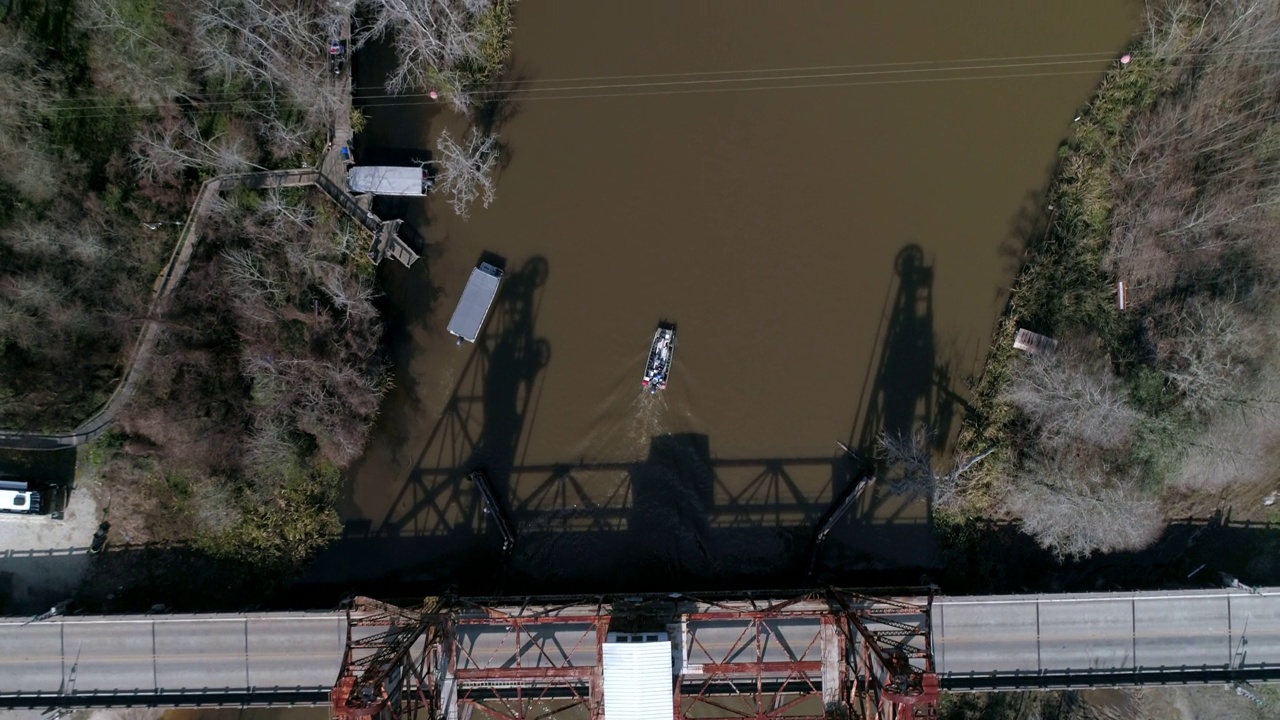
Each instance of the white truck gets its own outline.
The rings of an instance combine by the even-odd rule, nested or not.
[[[409,196],[424,196],[431,187],[431,179],[424,167],[370,166],[353,166],[348,169],[348,187],[351,193],[356,194],[368,193],[376,195]]]
[[[43,498],[40,491],[31,487],[28,483],[21,481],[0,480],[0,513],[39,514],[43,508]]]

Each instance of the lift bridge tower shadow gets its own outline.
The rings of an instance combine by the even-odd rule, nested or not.
[[[852,478],[834,478],[837,488],[844,482],[845,492],[834,501],[832,510],[837,513],[847,499],[847,512],[840,517],[824,517],[811,561],[810,576],[843,575],[850,571],[873,568],[908,567],[930,568],[938,564],[936,543],[931,528],[931,499],[904,493],[896,486],[876,451],[879,437],[925,433],[931,454],[944,451],[952,430],[956,401],[948,368],[938,365],[934,324],[933,284],[935,271],[919,245],[909,244],[898,253],[894,262],[895,285],[889,290],[878,352],[863,382],[861,420],[851,432],[847,445],[859,462],[854,463]],[[847,494],[857,492],[860,479],[876,478],[856,500]]]
[[[457,351],[469,353],[441,413],[417,451],[407,477],[396,488],[386,513],[376,521],[376,529],[352,528],[318,556],[304,581],[381,583],[386,586],[457,584],[482,592],[501,591],[504,557],[511,551],[491,513],[495,502],[506,515],[510,474],[537,410],[540,378],[551,357],[549,343],[534,333],[540,292],[549,274],[546,260],[535,256],[516,269],[507,271],[483,332],[474,345],[463,344]],[[489,486],[483,492],[474,479],[479,469]],[[481,260],[499,263],[503,260],[486,254]]]

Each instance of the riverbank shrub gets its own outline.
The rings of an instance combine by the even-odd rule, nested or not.
[[[315,165],[340,98],[328,64],[327,44],[347,4],[296,0],[205,0],[177,4],[145,0],[36,0],[22,3],[0,30],[0,428],[65,431],[89,416],[112,391],[147,312],[151,289],[203,179],[229,172]],[[219,198],[216,216],[204,219],[198,249],[164,319],[163,336],[137,393],[109,437],[91,450],[110,497],[113,543],[199,547],[215,561],[252,572],[294,567],[335,534],[339,524],[334,508],[344,466],[361,451],[387,379],[381,357],[382,325],[374,305],[374,268],[363,255],[369,237],[312,190],[235,190]]]
[[[961,435],[969,448],[998,448],[965,487],[958,517],[1005,513],[1022,519],[1027,530],[1062,557],[1142,547],[1162,522],[1156,508],[1167,491],[1204,492],[1269,476],[1267,459],[1280,440],[1280,412],[1274,381],[1280,369],[1273,328],[1280,309],[1280,181],[1280,5],[1259,0],[1187,1],[1149,4],[1147,30],[1131,51],[1132,62],[1111,68],[1065,144],[1044,219],[1013,290],[976,394],[975,418]],[[1013,335],[1021,326],[1062,340],[1053,357],[1025,356],[1012,348]],[[1126,287],[1126,308],[1118,308],[1117,284]]]
[[[363,236],[316,190],[294,188],[228,197],[219,208],[208,233],[219,241],[207,245],[188,272],[189,288],[177,296],[168,316],[172,326],[138,396],[118,422],[131,442],[142,447],[142,460],[122,457],[121,482],[139,482],[128,473],[141,467],[144,475],[191,477],[191,490],[182,493],[144,481],[144,495],[168,500],[149,504],[151,539],[192,540],[214,554],[268,565],[300,562],[334,536],[339,527],[334,508],[342,470],[362,449],[388,380],[380,349],[383,328],[376,308],[373,269],[363,255]],[[167,517],[176,512],[188,520],[176,525]]]
[[[510,53],[514,0],[359,0],[358,15],[363,21],[352,34],[357,48],[371,41],[385,39],[394,49],[397,61],[385,80],[386,91],[391,94],[435,91],[456,110],[469,113],[478,103],[477,95],[502,76]]]

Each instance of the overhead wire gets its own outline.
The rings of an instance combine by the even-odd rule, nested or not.
[[[988,57],[945,60],[927,60],[807,66],[790,66],[766,68],[607,75],[552,78],[512,79],[494,81],[478,94],[501,94],[508,88],[529,92],[541,90],[570,89],[566,87],[554,88],[525,87],[549,84],[672,78],[693,78],[708,76],[706,82],[726,82],[741,81],[745,78],[722,79],[716,76],[742,75],[762,76],[758,79],[777,78],[779,73],[806,74],[827,71],[870,71],[875,68],[931,65],[936,67],[924,68],[905,68],[899,72],[940,71],[962,68],[974,63],[995,63],[1030,60],[1073,62],[1110,60],[1115,57],[1114,52],[1091,52]],[[393,99],[430,97],[430,92],[387,93],[382,85],[352,86],[353,99]],[[204,105],[229,103],[244,100],[260,102],[250,90],[202,92],[195,100]],[[72,111],[110,108],[104,104],[63,105],[52,109]],[[167,103],[134,103],[138,107],[157,107]],[[99,96],[95,99],[105,102],[116,99],[116,96]],[[94,96],[80,96],[92,100]]]
[[[1091,52],[979,58],[946,61],[933,60],[712,71],[615,75],[502,81],[474,94],[480,99],[517,97],[521,101],[664,96],[687,94],[830,88],[1049,77],[1097,74],[1102,68],[1045,72],[986,72],[1021,68],[1054,67],[1115,62],[1115,53]],[[352,94],[360,107],[424,106],[441,102],[424,93]],[[81,117],[92,118],[113,115],[118,104],[55,105],[50,111],[81,113]],[[256,98],[246,93],[240,97],[196,101],[203,107],[233,106],[239,104],[269,105],[274,101]],[[888,76],[879,80],[807,83],[803,81]],[[628,80],[643,81],[578,85],[563,85],[569,82]],[[1230,54],[1250,54],[1276,51],[1280,48],[1258,48]],[[161,107],[167,103],[133,104],[134,108]],[[983,74],[963,76],[954,74],[975,71]],[[927,73],[934,77],[901,77]],[[1004,62],[1025,60],[1041,60],[1037,62]],[[1270,60],[1255,64],[1274,64]],[[535,83],[551,86],[527,86]],[[724,87],[732,84],[744,87]]]
[[[715,70],[585,76],[562,78],[507,79],[490,83],[492,90],[500,93],[505,87],[519,87],[532,84],[634,80],[650,78],[659,79],[704,76],[743,75],[766,75],[774,73],[801,73],[835,71],[850,71],[907,66],[934,65],[942,69],[948,66],[961,66],[974,63],[998,63],[1002,61],[1044,60],[1059,59],[1069,60],[1083,58],[1098,60],[1113,59],[1115,54],[1109,51],[1077,53],[982,57],[945,60],[941,59],[829,65],[789,66],[766,68],[743,68],[728,70]],[[364,90],[372,87],[381,91],[382,86],[371,86],[353,87],[353,91]],[[415,93],[422,96],[428,93]],[[404,96],[415,94],[400,94]]]
[[[668,73],[651,73],[555,78],[506,79],[488,84],[492,92],[502,92],[504,88],[547,83],[607,81],[652,78],[669,78],[699,76],[737,75],[779,73],[800,73],[839,70],[855,70],[927,65],[938,66],[924,70],[944,70],[951,66],[962,66],[975,63],[997,63],[1003,65],[1007,61],[1041,60],[1060,59],[1067,63],[1081,58],[1096,61],[1114,61],[1117,57],[1116,52],[1107,50],[1090,52],[984,57],[945,60],[941,59],[850,64],[700,71],[688,71]],[[1204,55],[1241,55],[1278,51],[1280,47],[1267,48],[1244,48],[1236,50],[1187,51],[1181,54],[1183,58]],[[381,85],[353,86],[353,93],[369,89],[384,90]],[[426,96],[430,93],[397,93],[390,97]],[[387,95],[375,94],[357,96],[371,98]]]
[[[1093,75],[1094,71],[1078,70],[1074,71],[969,76],[965,77],[945,77],[875,80],[865,80],[861,81],[740,87],[726,87],[659,90],[635,92],[540,96],[521,97],[519,101],[577,100],[631,97],[650,97],[654,96],[790,90],[932,83],[954,81],[972,81],[1081,75]],[[396,106],[410,106],[434,104],[439,101],[421,101],[384,103],[367,103],[360,106],[372,108]]]

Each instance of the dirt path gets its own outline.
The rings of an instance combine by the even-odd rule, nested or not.
[[[236,186],[257,189],[314,185],[328,196],[355,221],[375,234],[386,231],[381,220],[361,205],[333,178],[343,176],[346,164],[341,155],[341,149],[350,144],[353,132],[351,126],[351,76],[349,69],[340,75],[339,101],[334,113],[331,142],[320,160],[319,169],[308,168],[227,175],[210,179],[201,186],[181,231],[169,261],[155,282],[146,320],[126,363],[123,377],[111,396],[97,412],[73,430],[62,433],[42,434],[0,429],[0,448],[24,450],[55,450],[83,445],[99,437],[111,426],[119,412],[132,396],[159,340],[161,329],[159,320],[167,309],[173,292],[186,272],[200,235],[200,227],[218,194],[225,187]],[[341,29],[341,37],[350,46],[350,21],[347,17]]]
[[[321,176],[318,170],[305,168],[221,176],[205,182],[198,193],[167,264],[155,281],[146,320],[129,356],[122,379],[109,399],[97,412],[72,431],[62,433],[42,434],[0,430],[0,448],[27,450],[55,450],[87,444],[104,433],[134,393],[159,340],[161,333],[161,319],[168,308],[172,295],[187,270],[200,236],[201,226],[219,193],[226,187],[246,187],[257,189],[318,185]],[[332,189],[322,188],[331,195]],[[360,217],[362,224],[368,222]]]

